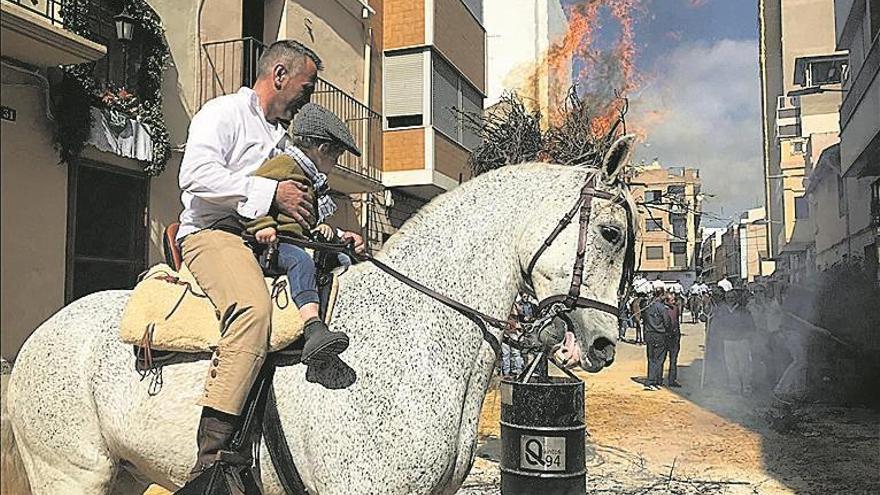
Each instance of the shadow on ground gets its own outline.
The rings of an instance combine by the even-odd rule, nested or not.
[[[686,366],[679,366],[680,381],[693,385],[680,389],[667,389],[683,398],[729,421],[734,422],[760,435],[762,460],[768,474],[798,494],[880,494],[880,412],[864,407],[846,407],[821,404],[786,404],[773,397],[769,391],[757,391],[752,397],[743,397],[739,393],[725,390],[717,384],[709,384],[700,389],[703,360],[697,359]]]

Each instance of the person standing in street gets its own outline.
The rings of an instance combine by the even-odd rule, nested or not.
[[[728,385],[743,395],[750,395],[752,391],[752,367],[751,342],[755,334],[755,322],[745,306],[741,290],[729,286],[722,287],[724,291],[724,301],[714,310],[711,322],[712,332],[718,335],[723,343],[723,352],[727,373]]]
[[[648,391],[655,391],[660,389],[663,381],[662,377],[664,364],[667,352],[667,334],[672,331],[673,323],[663,297],[664,289],[656,289],[655,296],[643,313],[644,340],[647,345],[647,379],[644,389]]]
[[[667,294],[665,302],[672,323],[670,331],[666,335],[666,341],[667,351],[669,355],[669,369],[667,377],[667,383],[669,387],[677,388],[681,386],[677,380],[677,361],[680,349],[681,335],[681,327],[679,315],[681,311],[681,306],[679,306],[674,294]]]

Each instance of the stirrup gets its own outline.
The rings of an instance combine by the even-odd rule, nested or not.
[[[251,460],[235,452],[221,451],[215,463],[203,470],[199,476],[185,484],[180,490],[176,491],[174,495],[259,495],[263,493],[251,467]]]

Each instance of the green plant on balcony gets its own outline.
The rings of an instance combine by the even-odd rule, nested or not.
[[[139,121],[147,127],[152,139],[153,159],[144,166],[145,173],[155,176],[162,172],[170,156],[170,140],[162,109],[161,82],[169,52],[164,36],[164,28],[158,15],[142,0],[127,0],[113,3],[123,4],[145,34],[142,38],[142,56],[134,91],[108,81],[99,81],[94,74],[95,63],[89,63],[62,67],[63,77],[61,82],[55,89],[55,94],[59,97],[56,110],[57,119],[56,138],[62,162],[69,163],[80,155],[89,136],[92,124],[91,107],[107,110],[114,120],[121,115]],[[61,12],[65,28],[88,39],[100,42],[89,27],[94,11],[91,0],[62,0]]]

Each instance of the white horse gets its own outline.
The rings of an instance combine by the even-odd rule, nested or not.
[[[278,368],[274,382],[283,427],[295,462],[311,494],[451,494],[458,490],[473,463],[479,414],[496,357],[472,321],[366,263],[353,267],[342,278],[332,326],[349,334],[352,345],[341,357],[356,373],[356,381],[348,387],[334,390],[306,381],[304,366]],[[132,348],[118,341],[118,322],[129,295],[128,291],[106,291],[86,296],[59,311],[33,333],[19,354],[10,380],[3,429],[3,471],[8,493],[59,494],[141,493],[151,481],[172,490],[180,488],[196,458],[195,438],[200,409],[196,404],[209,363],[205,361],[165,366],[163,387],[158,395],[148,393],[149,384],[135,372]],[[541,164],[510,166],[480,176],[429,203],[391,238],[378,258],[424,284],[496,318],[505,318],[524,282],[522,271],[561,217],[575,204],[587,176],[598,173],[597,189],[629,196],[617,178],[629,154],[630,140],[626,137],[598,169]],[[595,197],[589,227],[582,295],[615,306],[623,268],[629,218],[621,205]],[[540,258],[531,276],[537,297],[568,293],[577,243],[577,217]],[[585,345],[580,364],[591,372],[611,363],[618,326],[612,315],[590,309],[578,309],[571,314],[578,341]],[[259,457],[265,494],[284,493],[263,445]]]

